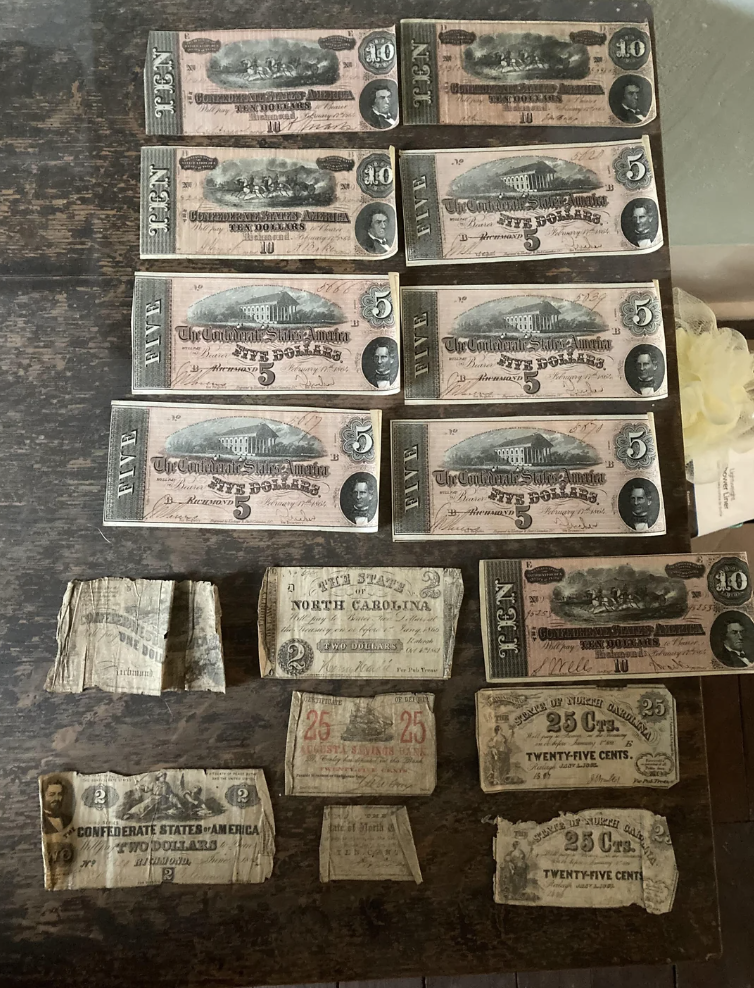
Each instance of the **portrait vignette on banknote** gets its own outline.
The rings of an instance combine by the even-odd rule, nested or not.
[[[292,695],[285,751],[285,794],[297,796],[335,796],[430,795],[436,786],[436,727],[434,713],[434,693],[382,693],[370,696],[353,697],[294,691]]]
[[[279,406],[125,401],[112,403],[104,524],[192,527],[377,532],[378,525],[381,411]]]
[[[403,119],[405,124],[465,124],[474,125],[643,127],[655,118],[654,69],[649,27],[646,18],[635,21],[596,21],[552,20],[520,21],[403,19],[400,23]]]
[[[206,581],[166,581],[106,577],[95,581],[69,581],[58,616],[57,627],[57,653],[44,687],[51,692],[77,693],[94,687],[112,692],[157,695],[164,691],[177,690],[225,692],[220,603],[217,587]]]
[[[320,879],[322,883],[341,880],[394,881],[414,881],[417,885],[423,883],[408,813],[406,806],[343,805],[324,806],[320,847]]]
[[[644,809],[600,808],[566,813],[543,823],[530,821],[514,823],[498,816],[496,835],[493,839],[493,857],[495,864],[493,894],[496,904],[533,907],[550,906],[570,908],[611,908],[638,905],[652,914],[663,914],[672,910],[679,877],[666,818]]]
[[[616,256],[652,253],[665,243],[649,139],[645,134],[631,141],[485,148],[402,150],[400,156],[406,261],[408,266],[442,263],[465,263],[589,256]]]
[[[461,570],[432,567],[334,567],[274,567],[266,569],[259,598],[258,631],[261,676],[293,679],[448,679],[451,673],[457,622],[463,595]]]
[[[463,538],[468,539],[496,538],[634,535],[664,535],[666,524],[653,414],[637,413],[633,415],[567,416],[520,416],[513,418],[393,420],[391,426],[393,541]]]
[[[352,131],[377,132],[394,128],[399,122],[396,31],[394,26],[334,31],[300,28],[192,32],[150,31],[144,72],[146,133],[152,135],[234,135],[269,136]]]
[[[754,603],[746,553],[721,552],[593,558],[501,559],[480,561],[480,612],[487,682],[526,682],[533,684],[549,680],[639,678],[744,673],[754,669]]]
[[[401,330],[404,341],[404,382],[406,403],[423,404],[439,403],[526,402],[541,400],[620,400],[649,401],[667,396],[666,352],[658,282],[651,283],[519,285],[506,287],[474,285],[414,286],[401,288]]]
[[[504,689],[484,689],[476,693],[476,731],[481,788],[485,793],[533,790],[632,787],[670,788],[680,780],[675,699],[665,686],[654,683],[643,686],[611,687],[524,686]]]
[[[140,258],[258,258],[272,261],[302,258],[376,260],[389,258],[399,250],[395,192],[395,149],[302,148],[149,147],[141,151]]]
[[[394,394],[400,392],[400,311],[397,274],[375,275],[233,275],[136,272],[132,310],[132,389],[134,393],[177,394],[332,394],[367,395]]]
[[[148,886],[166,883],[189,884],[263,883],[272,873],[275,850],[275,822],[263,770],[259,769],[208,769],[168,768],[130,776],[107,771],[88,775],[66,770],[39,777],[39,790],[45,886],[46,890]]]

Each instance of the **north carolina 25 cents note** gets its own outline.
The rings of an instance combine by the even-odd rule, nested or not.
[[[365,411],[196,404],[114,402],[112,406],[104,525],[145,525],[199,527],[273,528],[373,532],[377,530],[381,414],[379,410]]]
[[[514,259],[647,253],[659,249],[663,239],[649,140],[645,137],[629,142],[400,152],[407,264],[420,265],[440,261],[460,263]]]
[[[464,21],[402,20],[400,24],[404,123],[411,124],[438,124],[534,126],[640,127],[656,117],[653,62],[648,22],[506,21]]]
[[[666,528],[653,415],[582,417],[408,420],[391,422],[393,521],[394,540],[540,536],[662,534]]]
[[[746,553],[692,554],[610,557],[596,559],[481,560],[480,565],[480,606],[487,680],[492,681],[691,675],[744,671],[754,668],[754,606]]]
[[[554,687],[531,687],[480,690],[476,695],[476,726],[481,788],[486,792],[524,790],[617,787],[641,787],[670,788],[679,778],[675,698],[664,686],[653,684],[643,687],[608,688],[588,686],[572,688]]]
[[[389,257],[397,252],[397,239],[394,183],[394,150],[303,149],[144,147],[141,156],[140,257],[214,257],[376,259]]]
[[[495,861],[494,898],[495,903],[522,906],[553,906],[571,908],[610,908],[637,904],[653,914],[667,913],[672,909],[678,880],[677,866],[666,819],[645,809],[600,809],[563,814],[545,823],[527,822],[513,823],[502,818],[497,818],[497,836],[492,840]]]
[[[86,775],[75,772],[59,772],[39,778],[45,883],[47,890],[145,886],[165,883],[188,884],[261,883],[271,876],[275,849],[275,828],[272,807],[262,769],[190,769],[178,768],[130,776],[107,772]]]
[[[445,286],[401,289],[403,331],[405,344],[404,371],[406,402],[524,402],[529,400],[654,399],[667,395],[665,346],[658,283],[614,285],[525,285],[513,287]]]
[[[445,679],[450,677],[458,616],[463,595],[461,570],[426,567],[275,567],[266,570],[259,599],[258,631],[261,676],[284,678],[365,679]]]
[[[436,782],[436,733],[433,709],[435,695],[426,693],[382,694],[371,697],[351,697],[295,692],[292,696],[285,755],[286,795],[423,795],[433,793]]]
[[[175,393],[256,393],[393,394],[400,390],[398,276],[195,275],[136,273],[132,313],[133,387],[134,392]]]
[[[145,69],[145,110],[147,134],[165,135],[268,135],[385,130],[395,127],[399,120],[395,27],[371,29],[335,31],[303,29],[189,32],[150,32]]]

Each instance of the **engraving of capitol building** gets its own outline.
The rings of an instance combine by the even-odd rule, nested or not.
[[[299,304],[288,292],[283,291],[260,297],[252,302],[239,306],[247,322],[260,324],[277,323],[293,323],[298,321],[298,312]]]
[[[266,423],[262,423],[247,432],[219,437],[218,441],[222,447],[237,455],[252,456],[267,456],[274,455],[277,449],[278,437],[275,431]]]
[[[543,162],[535,162],[516,170],[509,172],[501,176],[501,182],[520,193],[547,191],[551,189],[556,178],[556,172],[552,167]]]
[[[537,466],[551,464],[553,456],[553,445],[545,438],[537,433],[506,441],[496,446],[494,450],[496,456],[510,466],[519,467]]]
[[[546,333],[556,333],[559,327],[560,319],[560,312],[553,304],[544,299],[515,308],[501,317],[502,329],[509,329],[521,334]]]

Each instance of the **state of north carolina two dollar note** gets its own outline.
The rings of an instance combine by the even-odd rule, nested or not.
[[[393,534],[395,540],[544,536],[658,535],[666,531],[653,415],[618,416],[590,418],[570,416],[469,419],[398,420],[391,422]]]
[[[642,127],[656,117],[652,47],[647,20],[634,22],[411,20],[400,23],[404,123],[411,124],[622,127]]]
[[[648,253],[656,250],[664,243],[649,141],[646,136],[633,141],[605,143],[400,152],[400,160],[407,264],[411,265],[537,258]]]
[[[104,525],[145,525],[195,527],[277,528],[373,532],[377,530],[381,414],[378,410],[364,411],[196,404],[113,402],[112,411]]]
[[[141,156],[141,192],[140,241],[141,257],[309,258],[377,260],[397,253],[393,148],[383,150],[223,148],[169,147],[144,147]]]
[[[192,32],[150,32],[145,67],[145,110],[147,134],[165,135],[280,135],[350,131],[379,131],[394,128],[399,122],[396,37],[394,27],[330,32],[310,29],[283,29]]]

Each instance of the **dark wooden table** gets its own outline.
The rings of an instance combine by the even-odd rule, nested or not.
[[[4,6],[11,23],[0,46],[2,158],[0,212],[0,358],[3,367],[1,484],[3,533],[0,692],[0,766],[4,811],[0,820],[0,981],[3,986],[228,986],[702,959],[720,949],[701,698],[698,680],[671,680],[679,711],[681,782],[668,792],[641,790],[484,795],[477,784],[473,695],[484,684],[477,587],[477,559],[498,555],[588,555],[685,550],[688,544],[673,334],[667,336],[671,398],[655,403],[669,534],[652,539],[584,539],[392,545],[386,427],[379,536],[101,528],[110,400],[130,396],[129,312],[133,270],[263,270],[240,262],[138,262],[138,159],[144,137],[141,69],[148,30],[287,25],[335,27],[390,23],[402,16],[558,16],[620,18],[639,4],[594,2],[488,3],[483,0],[372,4],[355,0],[333,7],[307,0],[208,3],[197,0],[30,0]],[[323,799],[283,797],[283,757],[291,683],[259,681],[255,620],[257,594],[266,565],[358,563],[460,565],[467,586],[452,680],[422,685],[437,692],[438,784],[434,796],[407,800],[425,883],[417,888],[383,883],[318,883],[318,847]],[[180,887],[51,893],[43,891],[36,777],[53,770],[141,772],[160,766],[260,766],[266,771],[279,831],[274,875],[264,886]],[[55,651],[55,619],[67,580],[105,576],[209,578],[220,584],[228,684],[227,695],[113,696],[95,691],[79,696],[48,696],[42,686]],[[681,875],[675,906],[668,916],[652,917],[637,907],[611,910],[503,909],[492,903],[491,815],[537,820],[595,805],[647,807],[668,817]],[[403,283],[661,280],[666,326],[672,326],[668,256],[667,248],[648,256],[547,262],[413,269]],[[401,128],[389,136],[398,147],[468,146],[622,138],[626,131]],[[655,167],[663,187],[659,123],[650,126]],[[373,401],[390,416],[412,417],[397,399]],[[285,263],[289,272],[334,270],[315,261]],[[354,682],[319,685],[351,696],[369,690]],[[300,144],[348,144],[348,136],[329,135]],[[385,135],[360,135],[358,145],[381,147]],[[379,267],[405,271],[401,256]]]

